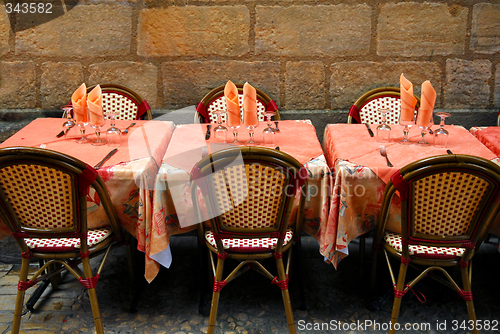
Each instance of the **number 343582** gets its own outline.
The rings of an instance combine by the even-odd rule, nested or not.
[[[9,14],[14,13],[21,13],[25,14],[29,13],[33,14],[37,13],[42,14],[52,14],[52,3],[19,3],[15,4],[11,3],[5,3],[6,12]]]

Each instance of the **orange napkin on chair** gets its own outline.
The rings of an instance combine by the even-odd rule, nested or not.
[[[72,105],[74,113],[75,121],[78,123],[84,123],[88,122],[87,103],[87,93],[86,95],[87,88],[84,82],[73,94],[71,98]]]
[[[417,121],[417,125],[422,126],[428,126],[430,121],[433,116],[433,110],[436,98],[436,93],[429,80],[427,80],[422,83],[421,92],[421,100],[420,107],[418,112]]]
[[[412,121],[414,117],[414,113],[415,107],[417,100],[413,93],[413,86],[411,82],[404,77],[403,72],[400,77],[400,89],[401,109],[401,113],[400,117],[401,121]]]
[[[97,85],[88,95],[88,104],[90,120],[90,123],[100,125],[104,117],[102,109],[102,91],[100,85]]]
[[[241,121],[241,117],[239,103],[239,96],[237,87],[230,81],[228,81],[225,87],[224,92],[225,100],[227,108],[227,122],[230,127],[234,127],[239,125]]]
[[[257,110],[256,91],[254,87],[247,83],[245,83],[243,87],[243,119],[245,126],[257,126],[258,124]]]

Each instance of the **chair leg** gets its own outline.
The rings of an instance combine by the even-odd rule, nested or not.
[[[205,315],[205,307],[208,291],[208,285],[206,279],[208,275],[208,269],[207,256],[208,250],[206,246],[200,243],[198,243],[199,266],[200,270],[198,277],[198,285],[200,289],[199,314]]]
[[[288,325],[289,331],[291,334],[295,334],[296,331],[291,303],[289,292],[287,285],[283,286],[285,287],[281,287],[282,291],[282,296],[284,304]],[[286,275],[283,263],[282,258],[278,258],[276,262],[278,273],[278,278],[281,282],[286,280]]]
[[[93,315],[96,332],[98,334],[104,334],[103,324],[100,311],[96,292],[95,287],[92,287],[87,289],[89,296],[89,298]],[[89,258],[87,257],[82,259],[82,264],[84,271],[85,278],[92,278],[92,272]]]
[[[220,295],[220,289],[216,289],[216,282],[221,282],[223,274],[224,264],[224,259],[218,259],[217,264],[216,273],[212,298],[211,308],[210,313],[208,329],[208,334],[213,334],[215,330],[216,320],[217,316],[219,299]]]
[[[469,279],[469,272],[468,268],[464,267],[465,268],[461,268],[461,274],[465,292],[471,292],[471,283]],[[473,321],[474,325],[476,322],[476,315],[474,305],[472,298],[469,300],[465,300],[469,317],[469,319]],[[473,333],[479,333],[477,329],[475,328],[474,327]]]
[[[11,333],[18,334],[20,329],[21,318],[23,310],[25,292],[18,289],[17,294],[13,320],[12,329]],[[29,265],[30,260],[26,258],[22,258],[22,263],[19,278],[20,281],[26,282],[28,277]]]
[[[393,307],[391,317],[391,323],[395,325],[398,321],[399,313],[401,304],[402,296],[399,296],[395,294],[394,297]],[[401,262],[396,289],[399,291],[403,291],[405,284],[406,275],[408,266]],[[394,325],[389,331],[389,333],[395,333]]]

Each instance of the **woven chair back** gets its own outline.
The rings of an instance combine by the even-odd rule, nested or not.
[[[420,160],[405,167],[393,175],[390,185],[392,191],[399,190],[402,202],[402,238],[408,240],[411,245],[420,244],[434,246],[464,247],[464,245],[474,245],[485,236],[487,230],[499,208],[500,180],[500,167],[490,161],[477,157],[462,155],[443,155]]]
[[[194,168],[192,174],[194,180],[201,189],[212,218],[214,233],[230,234],[234,238],[239,234],[243,237],[262,237],[262,235],[284,230],[287,226],[296,192],[302,185],[307,175],[298,161],[285,153],[266,148],[254,147],[241,147],[217,152],[201,160]]]
[[[217,123],[217,116],[215,112],[219,110],[227,110],[224,93],[225,84],[215,88],[205,95],[199,104],[197,110],[202,104],[208,114],[209,120],[202,120],[202,122],[209,123]],[[257,92],[257,112],[259,121],[265,121],[265,112],[270,109],[276,113],[273,118],[276,120],[281,120],[280,115],[276,105],[268,94],[258,88],[255,88]],[[239,83],[235,84],[238,89],[239,96],[238,97],[240,108],[242,108],[243,102],[243,84]],[[221,115],[221,122],[226,122],[226,114]]]
[[[382,114],[377,111],[380,109],[388,109],[392,111],[386,115],[386,122],[389,124],[398,124],[401,110],[400,90],[396,87],[381,87],[379,88],[373,89],[360,96],[351,107],[348,118],[348,123],[359,123],[356,119],[360,119],[360,123],[375,124],[380,124],[382,121]],[[417,104],[415,110],[415,114],[417,114],[420,101],[417,97]]]

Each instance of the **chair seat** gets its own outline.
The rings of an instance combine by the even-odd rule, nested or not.
[[[458,259],[464,255],[465,248],[453,247],[440,247],[417,245],[409,245],[409,252],[410,256],[425,258],[442,259]],[[385,242],[391,247],[398,252],[402,252],[402,248],[401,235],[397,233],[386,232],[384,236]]]
[[[269,251],[275,249],[277,244],[277,238],[231,238],[229,239],[223,239],[222,242],[225,249],[232,252],[239,253],[256,253]],[[213,232],[212,230],[205,230],[205,236],[206,240],[210,243],[210,245],[216,248],[216,244]],[[288,228],[283,242],[283,246],[285,246],[292,240],[293,236],[293,230],[290,228]]]
[[[33,250],[40,251],[49,252],[54,251],[58,252],[75,250],[80,248],[80,238],[24,238],[25,241],[28,247]],[[92,247],[98,244],[108,238],[112,233],[111,228],[98,228],[98,229],[87,230],[87,238],[88,246]]]

